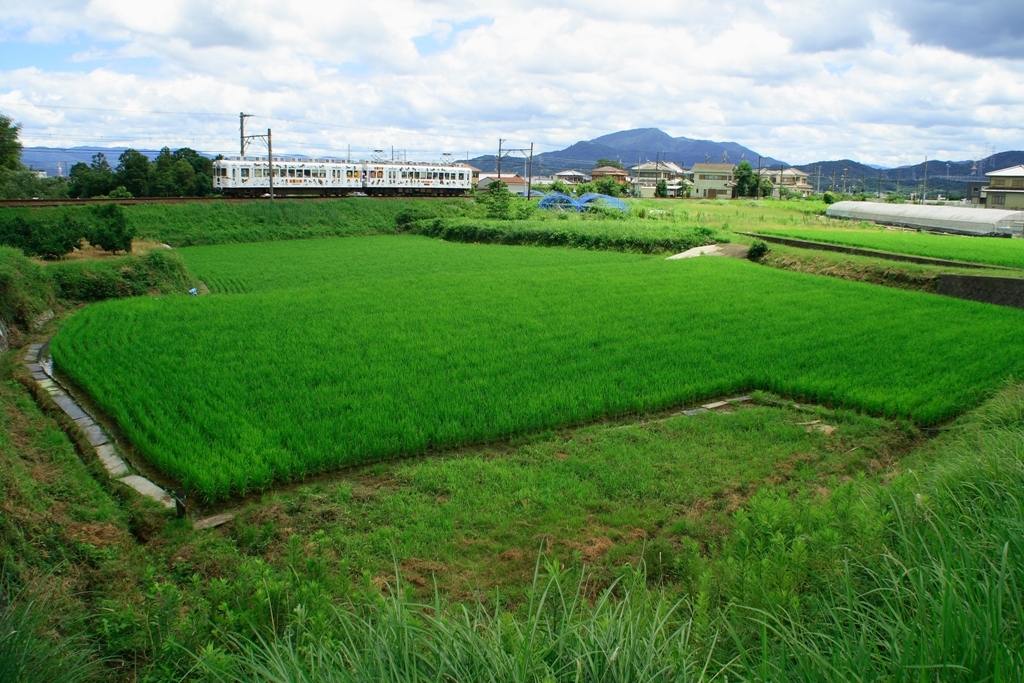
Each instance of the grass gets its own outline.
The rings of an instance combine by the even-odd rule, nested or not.
[[[835,229],[779,228],[770,227],[759,230],[765,234],[784,236],[814,241],[868,248],[891,252],[1017,268],[1024,268],[1024,240],[959,236],[878,228],[862,229]]]
[[[175,297],[102,303],[75,314],[51,345],[58,364],[112,416],[149,461],[211,501],[338,467],[456,447],[628,413],[644,413],[733,392],[756,389],[930,423],[945,420],[980,401],[1021,368],[1019,311],[777,271],[730,259],[698,259],[684,263],[616,253],[453,244],[395,236],[224,247],[184,252],[186,262],[217,291],[245,288],[249,294],[197,298]]]
[[[824,499],[789,498],[768,493],[737,514],[738,526],[730,541],[706,561],[702,588],[680,595],[650,589],[643,568],[625,570],[620,580],[592,599],[586,585],[554,560],[540,567],[526,600],[517,606],[497,601],[449,602],[441,595],[422,603],[402,590],[399,575],[384,596],[353,598],[328,611],[320,622],[301,609],[279,632],[235,632],[193,652],[198,674],[212,681],[366,680],[641,680],[847,681],[852,680],[1024,681],[1024,545],[1024,504],[1019,493],[1024,483],[1024,394],[1017,384],[959,423],[929,449],[939,464],[924,475],[908,471],[887,482],[854,480]],[[746,570],[771,600],[761,605],[708,599],[709,587],[730,582],[738,570]],[[821,560],[840,567],[839,573],[810,582],[804,575]]]

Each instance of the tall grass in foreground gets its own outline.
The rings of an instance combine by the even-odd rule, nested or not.
[[[555,565],[538,578],[525,604],[513,609],[483,604],[418,604],[405,597],[400,586],[386,595],[365,595],[338,608],[328,623],[313,623],[299,606],[278,635],[232,635],[195,653],[196,674],[217,681],[610,681],[1024,681],[1024,501],[1024,388],[1015,387],[956,425],[940,447],[935,467],[923,477],[908,471],[885,486],[875,483],[851,484],[882,525],[851,529],[842,539],[847,555],[844,571],[824,586],[795,587],[799,604],[781,601],[756,608],[709,601],[706,587],[720,580],[720,564],[710,563],[701,589],[679,599],[648,588],[642,567],[628,572],[591,604],[583,583],[572,590],[566,575]],[[758,557],[767,583],[793,557]],[[809,536],[817,530],[795,525],[792,535]],[[805,510],[793,509],[793,518],[810,519]],[[800,552],[812,555],[820,551],[810,543]],[[882,539],[881,552],[864,552]],[[841,528],[842,519],[827,522]]]
[[[97,670],[90,651],[81,639],[73,637],[62,638],[50,631],[44,594],[28,589],[14,590],[6,571],[6,561],[0,564],[0,681],[7,683],[73,683],[90,680]]]

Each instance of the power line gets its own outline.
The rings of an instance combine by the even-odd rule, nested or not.
[[[58,105],[46,105],[22,102],[6,103],[0,102],[0,105],[11,107],[21,106],[50,109],[90,111],[121,113],[155,114],[164,115],[204,116],[217,117],[234,117],[231,115],[218,113],[198,112],[184,112],[153,110],[142,110],[87,107],[78,107]]]

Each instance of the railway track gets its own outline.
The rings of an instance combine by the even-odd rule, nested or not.
[[[266,197],[249,198],[243,197],[167,197],[163,198],[101,199],[0,199],[0,207],[43,207],[89,205],[107,203],[115,203],[125,206],[144,204],[169,204],[222,202],[229,203],[239,203],[270,200]],[[280,200],[324,201],[343,199],[347,197],[330,196],[294,195],[295,196],[275,197],[275,201]],[[386,196],[363,196],[362,199],[448,199],[452,197],[415,195],[402,197]]]

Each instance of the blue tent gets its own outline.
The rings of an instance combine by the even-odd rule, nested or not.
[[[603,208],[613,209],[625,212],[629,212],[629,206],[620,200],[611,196],[597,193],[587,193],[577,199],[576,203],[581,211],[587,210],[591,207],[596,206]]]
[[[574,199],[564,194],[556,192],[550,192],[541,199],[538,205],[539,209],[566,211],[579,211],[580,208]]]

